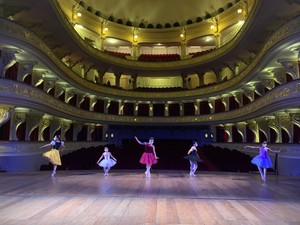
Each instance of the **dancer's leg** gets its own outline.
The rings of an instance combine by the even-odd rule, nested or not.
[[[193,175],[195,173],[198,167],[198,166],[197,162],[194,162]]]
[[[263,171],[264,171],[264,175],[263,180],[267,180],[266,179],[267,168],[264,168]]]
[[[106,174],[107,176],[110,169],[110,167],[107,167],[106,170]]]
[[[194,164],[190,159],[189,163],[190,161],[190,174],[188,175],[193,176],[193,172]]]
[[[106,167],[103,167],[104,174],[106,177]]]
[[[146,164],[146,173],[145,171],[146,176],[150,176],[151,164]]]
[[[53,176],[56,174],[57,165],[53,165],[52,177]]]
[[[262,180],[264,180],[264,177],[263,172],[261,167],[257,166],[261,176]]]

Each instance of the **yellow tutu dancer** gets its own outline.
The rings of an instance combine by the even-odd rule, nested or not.
[[[52,176],[53,176],[56,174],[56,170],[58,165],[62,165],[61,162],[60,154],[60,150],[63,150],[65,146],[63,140],[62,142],[59,135],[55,135],[53,139],[50,143],[43,146],[41,148],[49,146],[52,146],[52,148],[51,150],[44,153],[43,152],[43,157],[47,158],[53,165],[53,169]]]

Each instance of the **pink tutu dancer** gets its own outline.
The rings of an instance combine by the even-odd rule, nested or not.
[[[149,142],[140,142],[136,136],[135,138],[136,140],[139,144],[144,145],[145,145],[145,150],[142,156],[141,155],[140,163],[146,165],[146,171],[145,173],[147,177],[150,177],[151,174],[150,173],[151,167],[152,165],[157,163],[158,161],[157,162],[158,157],[156,156],[155,147],[153,144],[154,143],[154,139],[151,137],[149,140]]]

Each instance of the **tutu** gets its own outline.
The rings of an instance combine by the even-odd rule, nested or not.
[[[204,161],[200,159],[196,151],[192,151],[190,155],[184,156],[184,158],[193,162],[202,162]]]
[[[258,155],[254,157],[251,161],[251,163],[256,165],[262,168],[270,168],[272,167],[272,163],[270,157],[267,155]]]
[[[260,154],[254,157],[251,161],[251,163],[257,165],[258,167],[265,168],[270,168],[272,167],[272,163],[270,158],[267,153],[267,150],[261,147],[260,150]]]
[[[49,160],[53,165],[62,165],[61,162],[61,160],[59,150],[53,149],[51,149],[51,150],[44,153],[43,152],[43,156]]]
[[[144,152],[140,160],[140,163],[145,164],[156,164],[158,162],[156,158],[153,153],[150,153]]]
[[[104,159],[97,164],[101,167],[108,168],[109,166],[109,168],[114,166],[116,163],[117,162],[110,158],[106,159],[106,158]]]

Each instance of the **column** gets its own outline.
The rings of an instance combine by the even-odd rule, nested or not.
[[[39,125],[43,115],[41,113],[37,113],[29,112],[28,114],[27,112],[26,121],[26,126],[25,141],[30,141],[30,137],[31,131],[35,130],[33,129],[40,126]]]
[[[242,142],[247,142],[247,134],[246,129],[247,123],[245,122],[238,122],[240,123],[236,123],[236,127],[239,132],[242,136]]]
[[[225,111],[229,111],[229,96],[223,96],[221,99],[221,100],[225,107]]]
[[[123,115],[124,101],[125,100],[120,100],[119,103],[119,110],[118,115]]]
[[[293,143],[294,135],[293,127],[293,123],[291,115],[286,113],[280,113],[276,115],[276,119],[278,122],[279,126],[287,132],[289,137],[289,142],[287,143]]]
[[[103,85],[103,78],[105,74],[107,71],[107,69],[105,68],[99,68],[101,69],[97,69],[98,75],[98,77],[96,81],[98,84]]]
[[[164,116],[169,116],[169,111],[168,104],[166,101],[164,104]]]
[[[183,102],[179,102],[180,112],[180,116],[184,116],[184,106]]]
[[[227,142],[230,142],[231,144],[232,140],[232,124],[226,124],[224,127],[224,131],[228,134],[228,138]]]
[[[21,82],[23,81],[25,77],[29,74],[32,74],[33,72],[33,70],[34,66],[38,63],[35,61],[20,61],[18,67],[18,71],[17,80]]]
[[[215,99],[213,98],[209,98],[208,100],[208,104],[210,108],[211,113],[215,113]]]
[[[269,121],[268,126],[276,132],[276,138],[275,143],[282,143],[282,136],[281,127],[280,127],[277,119],[276,117],[273,119],[269,119]]]
[[[182,41],[181,44],[181,59],[183,59],[187,58],[187,42],[186,41]]]
[[[2,49],[1,53],[0,64],[0,77],[5,77],[5,73],[8,68],[12,66],[17,62],[16,59],[16,54],[20,53],[20,51],[14,49],[10,49],[4,48],[6,49]]]
[[[263,132],[265,134],[266,138],[266,141],[270,141],[270,135],[269,120],[270,119],[266,118],[262,120],[258,120],[258,124],[259,130]],[[260,142],[265,141],[265,140],[259,140],[256,142]],[[252,128],[250,127],[249,127],[250,129]]]
[[[67,130],[69,130],[71,126],[71,121],[69,121],[61,120],[61,139],[63,140],[67,139],[65,137],[65,132],[66,134]]]
[[[120,87],[120,79],[122,75],[122,72],[116,72],[114,73],[115,77],[115,85],[116,87]]]
[[[149,116],[153,116],[153,102],[150,102],[149,105]]]
[[[13,106],[2,104],[0,104],[0,127],[10,119],[13,113]]]
[[[135,102],[134,105],[134,116],[137,116],[138,114],[138,102]]]
[[[50,126],[51,122],[51,121],[53,117],[49,115],[44,115],[40,120],[39,125],[38,140],[39,141],[45,141],[43,133],[46,128]]]
[[[105,99],[104,102],[104,113],[106,113],[107,115],[108,111],[111,101],[110,99]]]
[[[133,44],[132,47],[132,56],[133,60],[138,60],[138,58],[140,54],[140,46],[137,44]]]
[[[199,101],[198,99],[194,101],[195,115],[200,115],[200,103],[199,105],[200,101],[200,99]]]
[[[87,132],[87,141],[92,141],[92,134],[94,130],[94,124],[88,124],[87,127],[88,125]]]
[[[84,100],[85,99],[85,95],[82,93],[76,93],[77,98],[76,101],[76,107],[79,108],[80,108],[81,104]]]
[[[77,137],[82,128],[82,123],[76,122],[75,122],[73,126],[73,141],[77,141]]]
[[[183,89],[188,89],[187,79],[187,75],[185,74],[183,74],[181,75],[182,79]]]
[[[26,120],[26,118],[27,110],[17,109],[16,108],[12,114],[12,116],[10,126],[10,133],[9,140],[12,141],[18,141],[17,133],[16,133],[18,126],[25,122]]]
[[[199,81],[199,86],[204,86],[204,76],[203,72],[197,72],[198,77]]]
[[[241,92],[235,92],[234,95],[234,97],[236,101],[239,105],[239,107],[240,109],[243,105],[243,93]]]
[[[57,78],[52,78],[44,77],[44,81],[43,90],[47,93],[52,89],[55,87],[57,80]]]
[[[294,79],[298,79],[299,77],[299,70],[298,61],[296,60],[292,61],[294,60],[282,59],[278,59],[277,62],[281,63],[284,68],[286,71],[286,73],[290,74],[293,78]]]

